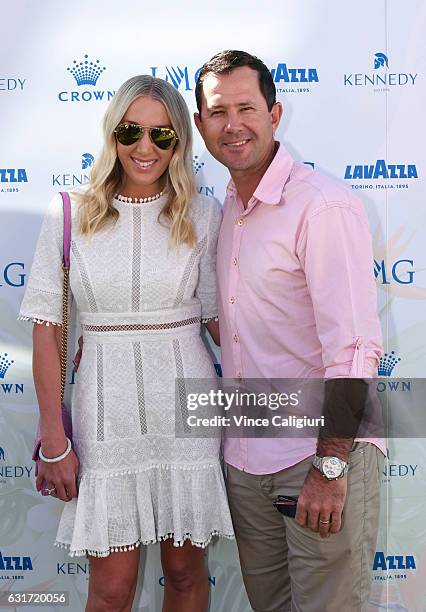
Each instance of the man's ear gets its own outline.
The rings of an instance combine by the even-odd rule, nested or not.
[[[271,116],[272,124],[274,132],[275,132],[279,125],[281,118],[283,114],[283,108],[281,102],[276,102],[278,103],[275,103],[271,110]]]
[[[201,136],[203,137],[203,127],[201,118],[199,113],[195,111],[194,116],[194,121],[197,128]]]

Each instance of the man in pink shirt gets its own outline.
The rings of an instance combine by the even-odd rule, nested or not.
[[[210,153],[230,170],[231,178],[227,191],[217,257],[219,317],[223,376],[231,379],[336,378],[374,378],[382,350],[380,326],[377,317],[372,248],[367,216],[361,202],[337,183],[293,159],[274,136],[282,115],[282,105],[276,102],[275,86],[269,70],[259,59],[240,51],[223,51],[202,66],[196,88],[198,112],[194,119]],[[265,612],[347,612],[366,610],[378,524],[380,478],[384,448],[380,439],[298,438],[226,438],[224,452],[228,470],[227,483],[245,585],[253,610]],[[284,516],[272,503],[284,500]],[[292,498],[298,499],[295,517],[291,516]]]

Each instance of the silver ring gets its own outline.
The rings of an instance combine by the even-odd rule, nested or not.
[[[50,489],[49,488],[45,488],[45,492],[49,495],[51,495],[56,491],[56,487],[54,487]]]
[[[331,522],[330,520],[326,521],[319,520],[319,523],[326,525],[324,524],[330,524]]]

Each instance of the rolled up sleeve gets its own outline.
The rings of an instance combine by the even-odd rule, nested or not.
[[[307,220],[304,232],[304,268],[308,287],[312,301],[317,331],[322,348],[322,355],[326,378],[347,377],[363,377],[368,378],[376,376],[378,363],[383,351],[380,325],[377,314],[377,298],[373,267],[373,255],[370,230],[367,217],[359,200],[357,206],[339,202],[326,205],[315,211]]]

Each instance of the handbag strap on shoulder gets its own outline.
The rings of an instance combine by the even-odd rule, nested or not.
[[[66,378],[68,339],[68,313],[69,291],[69,276],[70,258],[71,236],[71,206],[70,197],[67,192],[60,192],[62,197],[64,222],[63,225],[63,282],[62,307],[61,351],[60,357],[61,367],[61,402],[63,402],[65,390]]]

